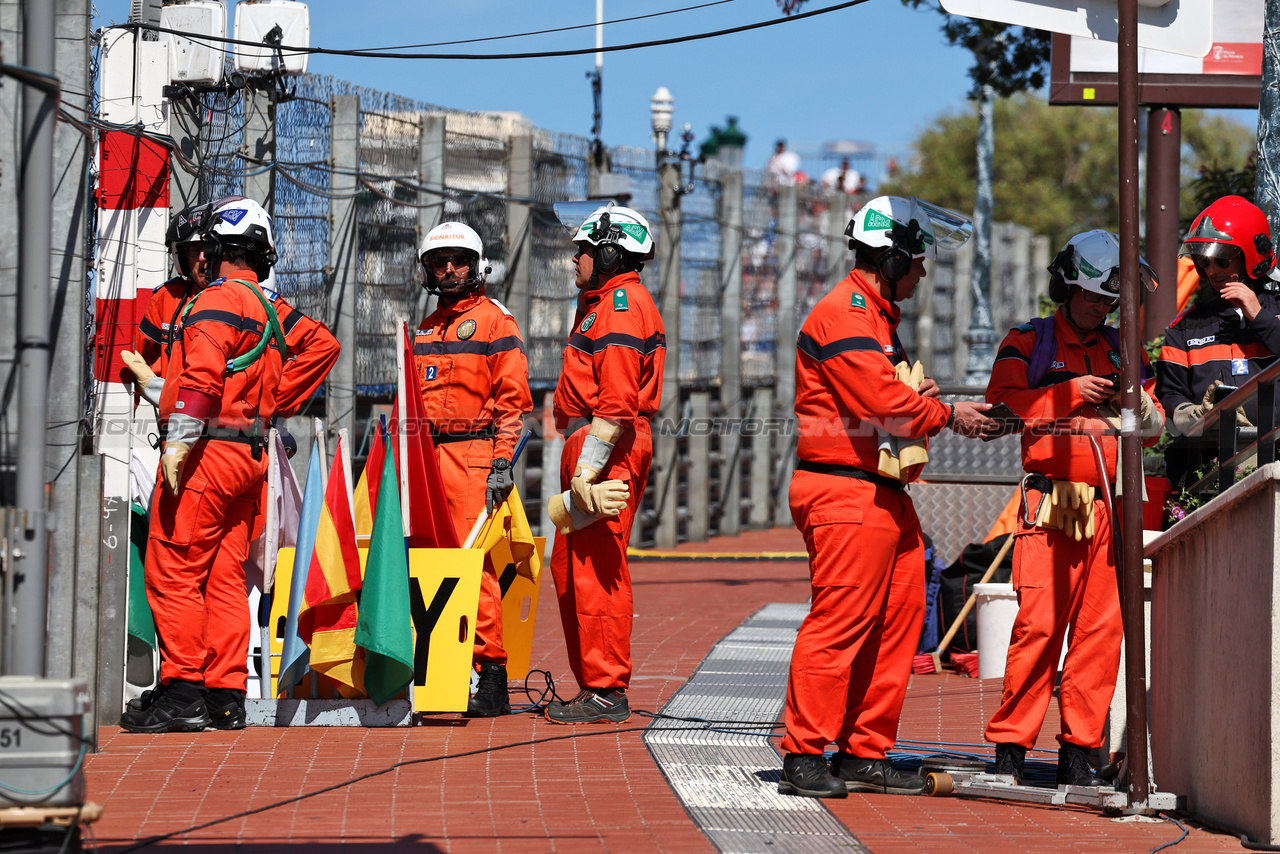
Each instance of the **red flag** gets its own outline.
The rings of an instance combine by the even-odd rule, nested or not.
[[[354,496],[356,527],[357,536],[369,537],[372,532],[372,522],[378,494],[384,461],[385,448],[381,420],[374,427],[375,435],[367,457],[364,469],[356,487]]]
[[[402,323],[403,358],[398,385],[399,391],[388,431],[401,479],[407,481],[406,541],[409,548],[460,548],[461,540],[452,523],[446,496],[414,363],[410,337],[407,324]],[[403,429],[399,418],[401,399],[404,403]],[[408,460],[400,458],[402,446]]]

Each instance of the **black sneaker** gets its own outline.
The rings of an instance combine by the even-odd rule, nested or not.
[[[211,728],[221,730],[238,730],[246,727],[245,700],[245,692],[233,689],[209,689],[205,695],[205,705],[211,720]]]
[[[1020,745],[1012,743],[997,743],[995,747],[995,761],[993,774],[1012,776],[1017,784],[1021,784],[1023,780],[1024,767],[1026,748]]]
[[[818,754],[806,754],[788,753],[784,758],[782,770],[777,789],[779,793],[817,798],[847,798],[848,791],[843,781],[833,776],[824,755]]]
[[[886,758],[873,759],[861,758],[842,753],[835,753],[831,765],[832,774],[844,781],[849,792],[860,792],[914,795],[924,792],[925,778],[895,769]]]
[[[1062,743],[1060,747],[1056,776],[1056,783],[1060,785],[1083,786],[1099,786],[1100,782],[1093,773],[1088,758],[1089,751],[1084,747],[1070,743]]]
[[[128,701],[126,705],[128,711],[146,711],[154,701],[158,693],[164,691],[165,685],[162,683],[155,688],[146,690],[138,697]]]
[[[485,660],[480,663],[479,680],[476,693],[470,698],[467,709],[464,713],[464,717],[493,717],[512,714],[509,699],[506,669],[504,665],[497,662]]]
[[[128,709],[121,715],[120,726],[128,732],[155,733],[177,731],[200,731],[211,722],[204,703],[202,687],[196,683],[175,680],[155,692],[146,708]]]
[[[548,721],[559,724],[572,724],[606,722],[621,723],[627,721],[631,714],[625,692],[620,689],[604,689],[599,691],[591,689],[584,689],[576,697],[565,703],[558,705],[549,705],[544,714]]]

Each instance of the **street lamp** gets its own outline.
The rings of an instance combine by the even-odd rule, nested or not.
[[[725,171],[741,171],[742,165],[743,150],[747,141],[747,137],[738,126],[738,116],[727,116],[727,128],[720,132],[718,139],[719,145],[719,153],[718,157],[721,167]]]
[[[653,139],[657,143],[658,157],[660,164],[667,147],[667,134],[671,130],[674,107],[674,98],[666,87],[662,86],[657,89],[650,102]]]

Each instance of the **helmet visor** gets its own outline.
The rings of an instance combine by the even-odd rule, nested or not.
[[[914,197],[914,201],[930,220],[937,247],[950,250],[957,249],[970,239],[973,229],[971,218]]]
[[[571,232],[576,232],[589,219],[592,214],[609,202],[603,202],[599,200],[577,200],[573,201],[561,201],[553,203],[553,210],[559,223]]]
[[[1226,267],[1230,265],[1232,259],[1239,257],[1243,259],[1244,252],[1234,244],[1222,242],[1212,242],[1197,240],[1188,240],[1182,244],[1180,255],[1191,257],[1193,260],[1200,259],[1214,259],[1219,266]]]

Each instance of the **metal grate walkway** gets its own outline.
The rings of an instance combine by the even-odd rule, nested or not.
[[[658,719],[645,731],[644,742],[694,822],[724,854],[812,854],[816,852],[864,852],[868,851],[818,800],[777,794],[776,788],[782,763],[766,725],[753,732],[675,730],[686,723]],[[664,715],[718,721],[773,722],[779,718],[784,704],[789,663],[798,627],[808,612],[808,604],[773,604],[764,607],[717,643],[692,676],[661,710]]]

